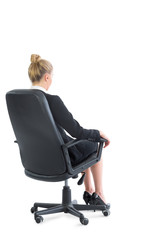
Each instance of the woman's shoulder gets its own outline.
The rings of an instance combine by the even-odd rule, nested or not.
[[[49,92],[45,92],[46,97],[56,98],[60,97],[58,95],[47,93]]]
[[[45,97],[46,95],[47,100],[51,101],[60,102],[62,101],[60,97],[58,95],[54,95],[47,93],[45,93]]]

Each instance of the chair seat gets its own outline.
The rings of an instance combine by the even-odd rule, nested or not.
[[[34,179],[42,181],[52,182],[63,181],[69,178],[73,177],[73,175],[68,174],[70,173],[65,172],[64,174],[51,176],[42,175],[35,173],[32,172],[25,169],[25,172],[26,176],[27,176]],[[78,171],[76,171],[76,167],[77,169],[81,168],[82,170],[83,171],[89,167],[93,165],[93,161],[97,161],[96,158],[97,154],[95,153],[92,154],[86,159],[82,162],[73,167],[73,169],[75,173],[75,175],[79,173],[79,169]]]

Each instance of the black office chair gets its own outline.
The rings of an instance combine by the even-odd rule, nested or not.
[[[77,210],[101,210],[105,216],[111,214],[105,205],[84,205],[73,203],[71,200],[71,191],[68,185],[68,178],[75,178],[79,174],[99,161],[101,156],[103,146],[105,139],[101,139],[97,153],[91,155],[81,163],[73,167],[69,156],[68,149],[78,143],[86,140],[74,140],[66,144],[64,144],[63,140],[57,128],[49,107],[47,100],[43,92],[36,90],[13,90],[6,93],[6,98],[8,110],[13,129],[16,137],[16,141],[19,147],[21,159],[25,170],[25,174],[33,179],[51,182],[55,182],[65,180],[65,184],[63,190],[62,203],[60,204],[37,203],[31,208],[31,212],[34,213],[35,220],[38,224],[43,221],[43,215],[61,212],[69,213],[75,216],[79,217],[81,224],[88,225],[88,219],[81,213]],[[79,182],[79,184],[83,182],[84,175]],[[38,211],[38,207],[47,209]]]

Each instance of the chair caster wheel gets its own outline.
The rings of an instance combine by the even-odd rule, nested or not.
[[[36,223],[40,223],[43,222],[43,217],[42,216],[39,216],[35,217],[35,219]]]
[[[86,218],[80,218],[80,220],[81,224],[86,225],[88,224],[89,220]]]
[[[72,203],[73,204],[78,204],[77,200],[73,200]]]
[[[37,211],[37,207],[32,207],[30,211],[32,212],[30,213],[33,213]]]
[[[104,216],[109,216],[110,215],[110,211],[109,210],[105,210],[103,211],[102,211]]]

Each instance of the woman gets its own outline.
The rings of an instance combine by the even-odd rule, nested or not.
[[[45,95],[49,104],[53,117],[65,143],[73,139],[65,133],[64,129],[73,137],[79,139],[86,139],[91,140],[84,143],[80,143],[73,147],[69,149],[69,153],[71,158],[72,164],[73,165],[81,162],[91,154],[97,151],[98,143],[101,137],[108,140],[104,147],[108,146],[110,142],[103,132],[96,130],[90,129],[90,130],[82,128],[78,122],[74,119],[72,115],[68,110],[61,99],[57,96],[48,94],[47,92],[52,82],[53,66],[49,61],[42,59],[39,55],[33,54],[31,56],[31,63],[28,70],[29,77],[32,83],[32,89],[38,89],[42,91]],[[107,204],[103,193],[102,182],[102,158],[98,163],[94,165],[85,171],[86,175],[84,182],[85,186],[85,191],[83,197],[84,201],[88,204],[105,204],[109,209],[111,204]],[[91,179],[91,175],[92,173],[95,187],[92,186]]]

